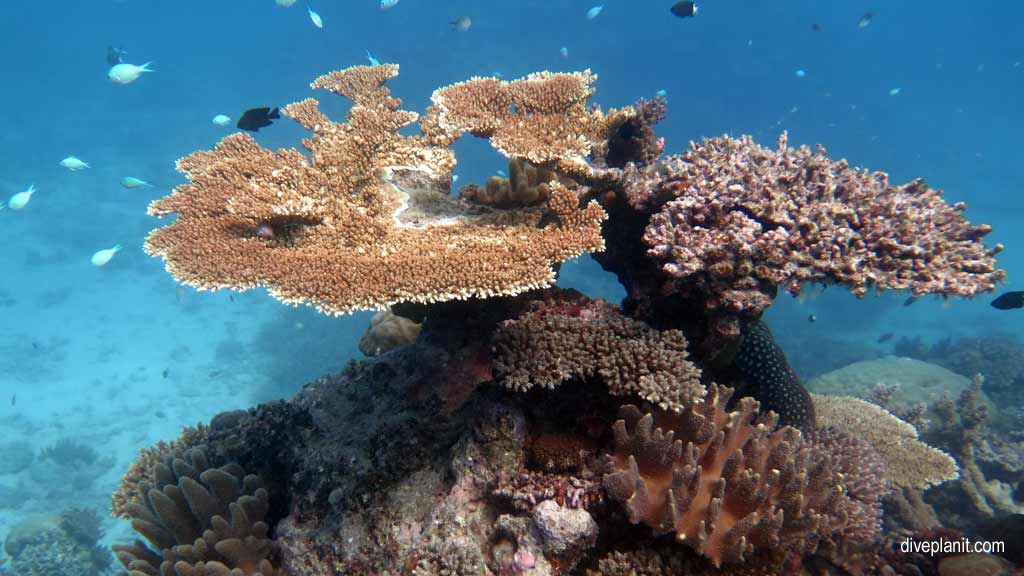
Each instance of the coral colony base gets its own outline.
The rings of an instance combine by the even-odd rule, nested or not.
[[[294,150],[269,151],[241,133],[178,161],[189,181],[150,205],[150,214],[177,218],[150,235],[145,246],[179,280],[200,289],[267,287],[274,297],[336,314],[362,309],[389,310],[375,318],[361,346],[371,358],[309,384],[294,399],[223,414],[172,442],[145,449],[114,497],[113,513],[130,520],[143,539],[115,550],[130,575],[402,575],[923,574],[936,567],[894,548],[894,539],[937,527],[914,520],[925,488],[960,477],[955,459],[923,443],[913,425],[859,399],[808,395],[760,317],[780,289],[796,294],[806,282],[842,284],[860,296],[872,288],[962,296],[991,291],[1004,275],[992,258],[1001,248],[980,243],[990,228],[966,222],[962,204],[949,206],[921,181],[892,187],[885,176],[829,160],[822,149],[762,148],[747,138],[712,138],[666,158],[652,126],[666,114],[661,98],[606,113],[588,103],[595,75],[538,73],[510,82],[480,77],[436,90],[424,116],[404,110],[384,85],[399,69],[384,65],[334,71],[311,84],[352,100],[345,123],[330,121],[310,98],[281,110],[308,130],[308,157]],[[451,193],[452,143],[466,133],[486,139],[510,161],[510,177]],[[588,251],[619,278],[629,294],[621,307],[551,286],[561,262]],[[963,417],[943,438],[976,489],[988,486],[971,456],[977,418]],[[419,120],[420,134],[405,136],[398,130]]]

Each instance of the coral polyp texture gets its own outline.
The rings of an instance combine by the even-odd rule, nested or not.
[[[606,113],[588,104],[597,76],[588,70],[582,72],[562,74],[539,72],[508,82],[492,78],[477,77],[435,90],[420,127],[435,145],[448,146],[464,133],[487,138],[495,149],[508,158],[520,158],[534,165],[584,179],[597,177],[587,157],[600,155],[619,126],[637,115],[632,106]]]
[[[245,474],[237,464],[211,468],[202,449],[192,448],[176,457],[153,466],[151,479],[139,483],[139,497],[126,506],[133,528],[148,540],[148,545],[138,540],[131,544],[114,546],[114,551],[130,576],[246,576],[250,575],[273,576],[276,572],[271,560],[276,552],[269,535],[269,528],[264,519],[268,510],[268,495],[259,477]]]
[[[146,242],[147,253],[163,257],[168,271],[180,281],[201,289],[266,287],[273,296],[289,304],[309,303],[326,313],[339,314],[361,309],[380,309],[402,301],[431,302],[471,297],[509,295],[550,284],[554,279],[553,265],[580,254],[603,249],[601,225],[607,214],[593,201],[582,208],[576,192],[553,182],[546,205],[514,210],[493,210],[449,195],[454,156],[446,146],[435,145],[436,135],[403,136],[398,130],[417,121],[417,113],[399,109],[400,103],[383,84],[399,72],[396,65],[355,67],[325,75],[311,84],[354,101],[345,123],[330,122],[312,98],[289,105],[281,111],[313,133],[303,144],[310,151],[310,160],[297,150],[267,151],[245,133],[225,137],[210,151],[196,152],[178,161],[178,167],[190,180],[148,207],[152,216],[178,215],[174,222],[151,233]],[[533,129],[551,128],[559,117],[565,131],[533,157],[577,162],[589,148],[582,143],[604,116],[583,107],[587,95],[576,75],[553,74],[524,80],[516,99],[521,113],[537,111],[528,118],[551,120],[519,131],[509,128],[494,133],[516,146],[533,149],[528,137]],[[516,121],[506,107],[501,117],[505,124]],[[576,125],[582,113],[591,124]],[[449,144],[455,137],[448,132],[442,139]]]
[[[635,396],[654,403],[667,410],[678,411],[687,405],[701,401],[706,388],[700,381],[700,370],[687,359],[687,340],[679,330],[657,331],[636,320],[623,316],[616,307],[606,302],[571,296],[550,298],[534,304],[518,318],[504,322],[494,336],[495,372],[507,388],[523,391],[535,386],[553,388],[572,378],[599,378],[614,396]]]
[[[682,155],[666,157],[659,165],[630,171],[625,189],[629,201],[636,209],[657,208],[643,235],[650,254],[667,274],[695,288],[707,298],[707,307],[719,314],[718,323],[736,314],[752,318],[769,306],[778,287],[797,295],[805,282],[840,283],[860,297],[871,288],[905,290],[918,294],[969,296],[992,290],[1005,275],[992,258],[1003,246],[986,247],[980,240],[991,231],[987,225],[972,225],[963,218],[964,204],[945,204],[939,191],[928,188],[921,179],[899,186],[890,185],[887,174],[852,168],[844,161],[829,160],[823,148],[788,148],[785,133],[774,150],[755,144],[751,138],[718,137],[691,144]]]
[[[878,494],[866,489],[863,504],[844,488],[844,470],[834,470],[823,446],[802,440],[800,432],[788,426],[774,431],[775,416],[757,420],[758,404],[750,398],[740,399],[732,413],[725,409],[733,390],[722,387],[710,387],[706,400],[679,414],[661,412],[644,414],[634,406],[624,406],[614,426],[614,449],[607,461],[609,470],[602,481],[610,498],[622,502],[632,522],[649,525],[658,533],[674,533],[678,541],[692,547],[716,565],[742,562],[758,551],[781,549],[803,554],[814,552],[822,542],[847,539],[870,542],[878,535]]]

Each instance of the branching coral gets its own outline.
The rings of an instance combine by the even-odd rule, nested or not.
[[[211,151],[196,152],[178,161],[178,167],[191,181],[149,206],[151,216],[178,215],[175,222],[150,234],[145,250],[164,259],[168,270],[179,280],[200,289],[267,287],[271,294],[288,303],[311,303],[326,313],[344,313],[359,309],[380,309],[401,301],[431,302],[463,298],[513,294],[550,284],[554,278],[553,265],[582,253],[603,249],[600,227],[606,215],[595,202],[581,208],[575,192],[553,183],[547,206],[554,220],[540,227],[545,207],[502,212],[463,202],[448,195],[454,156],[449,149],[435,145],[429,137],[400,135],[399,129],[416,121],[417,113],[402,110],[383,83],[398,74],[397,65],[370,67],[355,67],[323,76],[311,84],[353,100],[345,123],[330,122],[312,98],[292,104],[281,111],[314,134],[302,144],[310,151],[311,161],[295,149],[270,152],[242,133],[226,137]],[[566,130],[547,145],[540,157],[576,158],[582,148],[574,144],[604,116],[590,114],[591,124],[578,126],[576,108],[583,108],[575,76],[551,75],[545,83],[525,79],[520,91],[529,96],[520,104],[524,111],[538,106],[536,117],[550,119],[533,128],[550,128],[559,121]],[[510,143],[529,147],[529,130],[505,130],[494,133]]]
[[[582,297],[570,301],[554,300],[538,302],[516,319],[505,322],[494,336],[495,370],[504,386],[521,391],[537,386],[552,388],[573,377],[601,378],[611,394],[618,396],[636,396],[659,405],[664,409],[678,411],[688,404],[698,402],[704,393],[699,370],[687,358],[685,336],[678,330],[659,332],[638,321],[622,316],[616,307],[602,301],[592,301]]]
[[[276,573],[271,561],[275,553],[273,543],[268,537],[269,526],[263,521],[268,509],[268,496],[258,476],[246,475],[236,464],[216,468],[210,467],[202,450],[193,447],[180,458],[174,458],[169,465],[161,463],[154,466],[152,482],[141,482],[139,500],[131,502],[127,508],[134,529],[147,539],[149,546],[138,540],[130,545],[113,547],[119,560],[132,576],[154,575],[239,576],[255,575],[272,576]]]
[[[803,553],[814,552],[822,541],[839,540],[869,541],[877,535],[879,505],[869,482],[859,478],[855,460],[842,467],[826,454],[829,442],[802,441],[799,431],[788,426],[774,431],[775,415],[757,421],[758,404],[750,398],[739,399],[734,412],[725,412],[732,389],[712,386],[705,400],[680,414],[662,412],[643,414],[634,406],[624,407],[614,427],[615,446],[603,482],[609,497],[624,504],[632,522],[649,525],[658,533],[671,533],[716,564],[741,562],[758,550],[779,549]],[[846,487],[861,489],[864,502]],[[856,479],[846,479],[842,473],[853,471]]]
[[[819,426],[842,430],[870,444],[880,455],[883,460],[886,480],[894,487],[924,488],[956,478],[960,475],[956,462],[947,454],[920,441],[917,430],[880,407],[856,398],[812,394]]]
[[[435,90],[431,98],[432,103],[421,122],[421,129],[431,143],[447,147],[464,133],[487,138],[496,149],[508,158],[522,158],[534,166],[546,168],[587,181],[602,178],[587,162],[588,156],[604,147],[619,126],[636,115],[635,109],[629,107],[604,114],[598,108],[587,106],[587,100],[595,92],[592,86],[597,76],[587,70],[579,73],[560,74],[541,72],[508,82],[478,77]]]
[[[996,268],[993,255],[1001,250],[1001,244],[988,249],[980,241],[991,229],[985,225],[970,225],[963,216],[964,204],[947,205],[938,193],[919,180],[893,187],[884,173],[863,171],[826,158],[824,149],[788,148],[785,133],[774,150],[757,145],[749,138],[719,137],[693,144],[680,156],[666,158],[660,166],[632,172],[625,187],[630,202],[637,209],[661,208],[651,219],[644,235],[649,255],[660,263],[664,272],[705,297],[716,329],[734,332],[737,317],[752,318],[769,306],[778,286],[796,295],[804,282],[832,282],[846,285],[856,296],[864,295],[870,287],[945,295],[970,296],[993,289],[1006,273]]]

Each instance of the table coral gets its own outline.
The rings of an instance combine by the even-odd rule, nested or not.
[[[796,296],[806,282],[840,283],[860,297],[870,288],[904,290],[917,294],[970,296],[993,290],[1006,273],[996,268],[993,257],[1003,246],[985,247],[980,240],[991,231],[989,226],[969,224],[963,216],[964,204],[946,205],[939,191],[928,188],[921,179],[899,186],[890,185],[887,174],[851,168],[846,162],[827,159],[824,148],[788,148],[785,132],[774,150],[757,145],[748,137],[719,137],[692,144],[682,155],[667,157],[660,164],[630,173],[624,190],[634,209],[656,209],[643,235],[650,255],[667,275],[693,287],[707,298],[708,313],[719,330],[732,331],[735,318],[754,318],[768,307],[780,287]]]
[[[293,149],[274,152],[261,147],[247,134],[233,134],[220,141],[212,151],[199,151],[179,160],[178,167],[190,180],[148,207],[153,216],[177,215],[175,222],[151,233],[146,242],[147,253],[164,258],[167,270],[180,281],[200,289],[267,287],[272,295],[289,304],[310,303],[325,313],[339,314],[361,309],[380,309],[401,301],[427,302],[511,294],[548,285],[554,280],[553,265],[582,253],[603,249],[600,227],[607,214],[593,201],[582,208],[575,192],[552,182],[546,206],[506,211],[490,209],[449,196],[454,156],[448,148],[436,146],[425,136],[404,136],[398,131],[418,119],[417,113],[399,110],[400,103],[383,84],[398,73],[397,65],[370,66],[358,66],[323,76],[311,84],[353,100],[345,123],[330,122],[312,98],[291,104],[281,111],[314,134],[303,142],[312,159]],[[531,100],[579,103],[572,75],[548,75],[543,83],[524,79]],[[576,130],[551,143],[545,154],[554,155],[581,134]],[[548,108],[552,122],[566,111]],[[502,138],[512,138],[513,132],[502,131]],[[603,116],[588,113],[595,123]],[[546,212],[554,216],[541,225]]]

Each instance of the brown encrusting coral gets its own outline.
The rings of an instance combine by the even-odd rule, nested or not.
[[[259,477],[246,474],[237,464],[211,468],[203,450],[197,446],[153,466],[150,480],[138,483],[139,497],[126,506],[133,528],[148,541],[148,545],[137,539],[132,545],[114,546],[115,553],[130,576],[174,575],[222,576],[274,576],[275,570],[272,561],[277,551],[269,536],[269,527],[264,521],[268,508],[268,495]]]
[[[800,432],[788,426],[774,431],[775,415],[758,421],[758,404],[750,398],[741,399],[732,413],[725,410],[733,390],[722,387],[711,387],[705,400],[680,414],[661,412],[643,414],[634,406],[624,406],[614,427],[615,447],[608,460],[609,471],[603,479],[609,497],[624,504],[632,522],[649,525],[658,533],[674,533],[680,542],[689,545],[716,564],[742,562],[758,550],[781,549],[802,554],[815,552],[821,543],[870,542],[878,536],[879,493],[855,468],[859,458],[842,464],[844,458],[825,454],[838,440],[825,435],[818,442],[801,440]],[[849,479],[842,475],[848,471],[858,473]]]
[[[368,356],[373,356],[387,352],[401,346],[409,345],[416,340],[421,328],[419,324],[409,319],[395,314],[390,310],[378,312],[371,317],[370,322],[359,343],[359,348],[362,353]]]
[[[422,136],[401,136],[399,129],[416,121],[417,113],[402,110],[383,83],[398,74],[398,66],[355,67],[323,76],[312,84],[353,100],[346,123],[330,122],[312,98],[286,106],[282,111],[314,134],[302,142],[311,154],[311,162],[297,150],[268,151],[244,133],[226,137],[211,151],[197,152],[178,161],[178,168],[191,180],[166,197],[153,202],[148,210],[152,216],[178,215],[175,222],[150,234],[145,250],[164,259],[169,272],[179,280],[200,289],[267,287],[271,294],[288,303],[310,303],[326,313],[343,313],[359,309],[380,309],[401,301],[432,302],[461,298],[516,294],[554,281],[553,265],[582,253],[602,249],[601,224],[607,215],[595,202],[581,208],[576,193],[554,182],[549,187],[546,207],[501,211],[467,203],[449,196],[453,153]],[[582,108],[587,97],[575,90],[575,75],[549,75],[544,83],[528,81],[530,98],[540,102],[567,100]],[[564,135],[547,150],[550,155],[591,127],[568,124]],[[604,115],[586,112],[593,123],[600,123]],[[554,219],[541,227],[540,221],[548,210]],[[565,157],[577,158],[579,149]]]
[[[537,302],[517,318],[504,323],[494,336],[495,370],[498,379],[509,389],[524,391],[536,386],[552,388],[573,377],[600,379],[614,396],[636,396],[656,404],[667,410],[680,411],[685,406],[700,401],[705,387],[700,381],[700,370],[687,359],[687,340],[679,330],[658,331],[620,314],[617,307],[605,302],[570,296],[568,300],[561,298]]]

